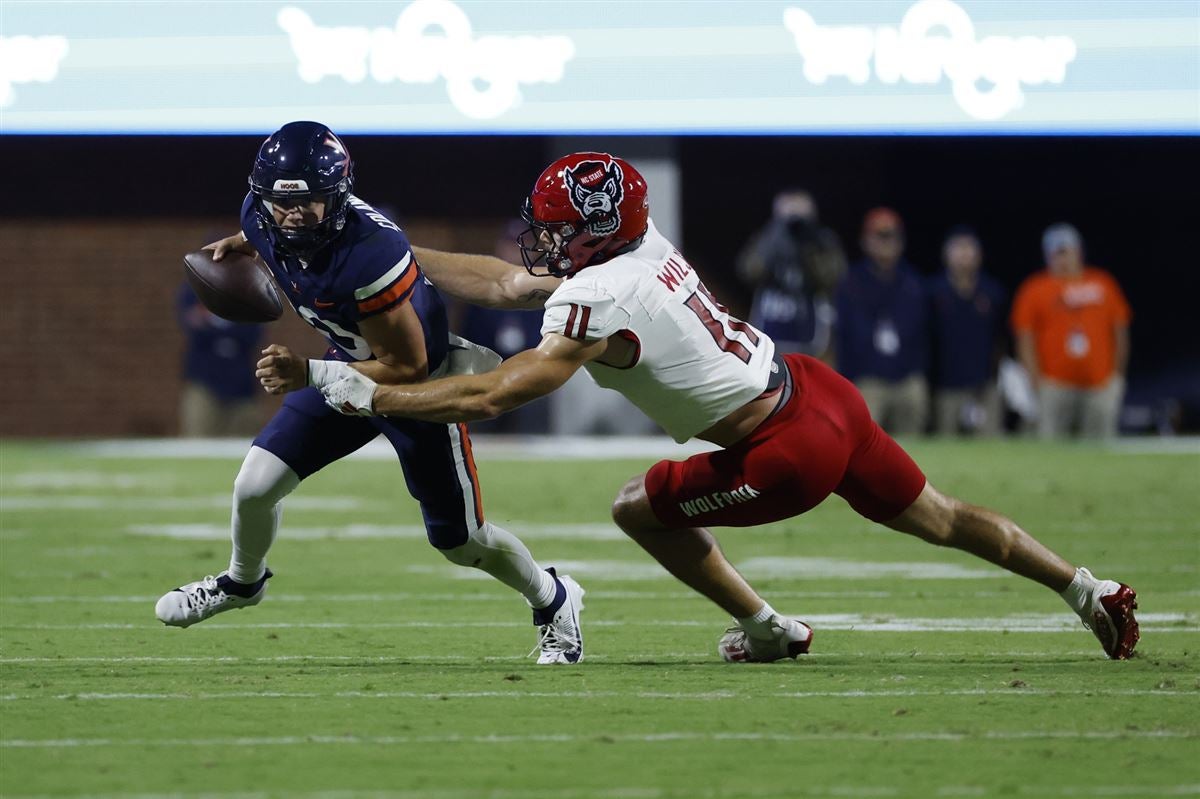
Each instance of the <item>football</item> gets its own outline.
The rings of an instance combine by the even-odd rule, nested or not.
[[[244,323],[257,323],[275,321],[283,314],[283,303],[273,279],[265,267],[254,257],[235,251],[227,252],[220,261],[213,261],[211,250],[200,250],[183,256],[186,279],[201,301],[211,312],[229,321]]]

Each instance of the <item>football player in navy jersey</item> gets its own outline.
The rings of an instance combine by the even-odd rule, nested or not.
[[[259,604],[272,574],[265,561],[279,525],[283,500],[305,478],[384,434],[399,457],[407,490],[420,503],[429,541],[453,563],[482,569],[524,595],[539,629],[539,663],[575,663],[583,654],[579,620],[583,591],[571,577],[539,568],[522,541],[485,519],[467,426],[385,418],[351,418],[331,410],[311,383],[328,367],[328,361],[302,359],[279,345],[270,345],[255,373],[268,393],[288,395],[280,410],[255,439],[234,483],[231,557],[228,570],[167,592],[156,604],[156,616],[167,625],[186,627],[223,611]],[[398,225],[352,194],[353,164],[344,143],[326,126],[313,122],[291,122],[269,137],[260,148],[249,179],[250,190],[241,207],[241,232],[208,246],[216,261],[232,250],[261,257],[297,313],[329,340],[328,360],[347,362],[379,384],[403,384],[495,366],[490,352],[450,335],[443,303]],[[559,282],[487,259],[443,270],[444,254],[421,250],[429,268],[443,271],[444,289],[469,302],[499,307],[539,308]]]

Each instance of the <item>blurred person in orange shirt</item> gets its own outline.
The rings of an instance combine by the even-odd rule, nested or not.
[[[1129,325],[1132,312],[1118,284],[1108,272],[1084,264],[1082,238],[1074,227],[1064,223],[1049,226],[1042,237],[1047,269],[1026,279],[1016,292],[1011,320],[1019,359],[1028,372],[1039,397],[1038,432],[1044,438],[1063,436],[1075,431],[1088,439],[1115,436],[1129,353]]]

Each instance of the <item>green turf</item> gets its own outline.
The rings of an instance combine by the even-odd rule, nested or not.
[[[797,662],[736,667],[719,662],[714,645],[727,619],[664,575],[629,541],[571,532],[604,533],[610,496],[647,462],[484,462],[481,467],[488,517],[520,533],[525,521],[535,555],[544,562],[582,561],[588,660],[575,667],[539,668],[523,657],[534,641],[526,609],[502,587],[450,567],[418,537],[377,537],[378,530],[420,522],[392,463],[338,463],[299,489],[270,560],[277,575],[265,604],[184,630],[166,629],[153,620],[153,600],[165,589],[223,568],[229,547],[220,539],[177,540],[153,533],[166,525],[203,525],[220,535],[236,461],[99,459],[65,447],[3,443],[0,470],[0,795],[25,796],[185,796],[361,799],[746,797],[1171,796],[1200,794],[1200,617],[1200,456],[1116,454],[1095,448],[1005,444],[916,444],[912,450],[936,485],[969,500],[1003,509],[1068,558],[1135,585],[1145,620],[1139,658],[1111,663],[1083,628],[1031,631],[1070,617],[1058,597],[956,552],[936,549],[861,521],[837,498],[803,518],[755,530],[718,532],[729,555],[780,610],[820,618],[813,654]],[[847,569],[912,562],[961,570],[955,579],[909,579]],[[832,574],[771,572],[770,563],[796,564],[796,558],[818,558]],[[967,628],[935,631],[846,629],[918,622]],[[356,539],[321,537],[351,524],[367,525]]]

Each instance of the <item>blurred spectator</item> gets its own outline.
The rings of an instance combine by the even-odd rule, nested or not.
[[[542,312],[534,310],[496,309],[464,304],[462,314],[460,334],[469,340],[492,349],[506,359],[519,352],[537,347],[541,337]],[[546,432],[549,426],[550,398],[540,398],[496,419],[471,423],[471,429],[476,432],[533,434]],[[528,226],[517,219],[505,225],[494,245],[494,256],[517,265],[523,263],[515,239]]]
[[[185,282],[177,294],[177,317],[185,335],[185,348],[180,413],[180,432],[184,437],[214,437],[253,436],[261,426],[262,420],[258,398],[259,388],[254,373],[263,339],[262,325],[231,323],[208,311]]]
[[[896,212],[888,208],[875,208],[865,215],[861,240],[864,257],[851,264],[836,293],[837,325],[837,360],[839,371],[857,384],[875,419],[891,434],[902,435],[924,432],[929,402],[926,378],[928,355],[928,305],[923,282],[903,256],[905,242],[902,221]]]
[[[831,362],[833,355],[833,329],[836,316],[832,301],[833,290],[845,271],[845,256],[837,235],[829,228],[819,225],[816,203],[807,191],[795,189],[778,193],[774,200],[772,218],[748,242],[739,256],[737,266],[738,276],[755,291],[749,322],[773,338],[779,351],[809,354]]]
[[[1084,264],[1082,239],[1075,227],[1061,222],[1046,229],[1042,243],[1047,269],[1026,279],[1018,289],[1011,317],[1019,357],[1037,389],[1039,401],[1038,433],[1043,437],[1063,436],[1077,430],[1083,437],[1098,438],[1114,436],[1125,383],[1124,378],[1128,361],[1130,308],[1118,284],[1108,272]]]
[[[996,370],[1002,353],[1005,293],[997,281],[982,272],[983,251],[978,237],[972,229],[962,226],[949,230],[942,251],[945,271],[930,281],[931,329],[934,345],[934,410],[935,432],[944,436],[966,431],[994,436],[1000,429],[1002,410],[996,383]]]

